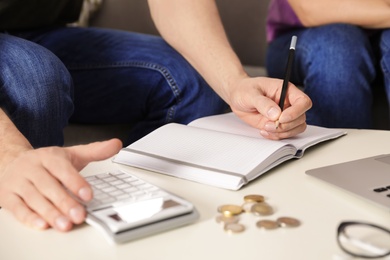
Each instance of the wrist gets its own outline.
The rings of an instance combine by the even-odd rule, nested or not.
[[[223,81],[222,79],[221,87],[221,91],[220,96],[230,105],[232,104],[238,90],[243,83],[242,83],[245,79],[249,78],[248,74],[242,69],[243,70],[237,70],[232,73],[226,73],[226,78],[225,76]]]
[[[13,123],[11,120],[0,106],[0,139],[2,142],[0,148],[0,170],[5,167],[7,163],[13,160],[17,157],[22,153],[29,150],[32,150],[33,148],[29,142]]]
[[[34,148],[28,143],[26,144],[17,144],[19,145],[11,144],[5,145],[0,148],[0,176],[3,171],[9,164],[23,153],[27,151],[31,150]]]

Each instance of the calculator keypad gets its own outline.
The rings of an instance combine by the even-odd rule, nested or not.
[[[134,201],[134,202],[148,198],[160,197],[165,195],[167,193],[155,186],[132,175],[122,172],[110,172],[86,177],[87,182],[92,186],[94,197],[89,203],[85,204],[89,210],[94,210],[99,209],[123,202]]]

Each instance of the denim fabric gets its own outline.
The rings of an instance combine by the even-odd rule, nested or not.
[[[385,92],[386,90],[388,104],[390,104],[390,30],[385,30],[381,33],[380,38],[379,44],[380,50],[379,48],[380,56],[380,66],[382,74],[383,72],[383,77],[385,88]]]
[[[23,40],[19,38],[3,34],[0,34],[0,48],[1,52],[0,59],[0,107],[4,109],[19,129],[31,142],[32,146],[59,145],[63,143],[62,129],[67,125],[67,120],[72,113],[73,109],[72,98],[72,81],[70,75],[65,67],[58,58],[49,51],[34,43]]]
[[[382,68],[390,68],[389,38],[387,30],[379,38],[358,27],[344,24],[334,24],[324,26],[302,29],[287,33],[273,41],[270,45],[267,54],[267,69],[269,76],[283,78],[288,50],[292,35],[297,35],[298,39],[295,53],[294,68],[290,81],[299,86],[303,86],[305,91],[313,101],[313,107],[307,113],[307,120],[309,124],[328,127],[363,128],[372,128],[372,114],[373,90],[375,80],[382,75],[379,69],[379,48],[381,44],[383,52],[381,56]],[[389,69],[385,70],[387,90],[390,90]]]
[[[128,123],[133,124],[128,143],[133,142],[160,126],[169,122],[188,123],[196,118],[224,112],[227,106],[206,83],[184,58],[159,37],[115,30],[91,28],[57,28],[51,30],[17,33],[17,38],[7,34],[0,34],[0,47],[3,53],[11,53],[0,57],[2,66],[0,70],[1,94],[0,104],[10,114],[13,121],[35,146],[59,145],[63,143],[62,130],[68,121],[86,123]],[[2,64],[10,64],[18,70],[8,69]],[[5,44],[8,50],[2,50]],[[72,96],[72,83],[74,92]]]

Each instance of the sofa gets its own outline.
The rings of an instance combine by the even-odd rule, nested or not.
[[[267,9],[269,0],[216,0],[224,26],[232,46],[235,51],[244,65],[249,75],[256,76],[263,76],[267,74],[264,68],[265,60],[265,55],[267,44],[265,38],[265,25]],[[90,18],[89,26],[118,29],[158,35],[156,28],[153,23],[151,18],[146,0],[103,0],[101,8]],[[71,145],[107,139],[113,137],[117,137],[125,141],[128,130],[131,126],[127,125],[95,125],[71,124],[64,129],[65,141],[65,145]],[[374,114],[375,128],[380,129],[389,129],[387,104],[381,88],[375,96]]]

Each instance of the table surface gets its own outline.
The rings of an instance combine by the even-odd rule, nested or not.
[[[336,228],[340,222],[347,220],[367,221],[390,228],[390,210],[373,204],[361,198],[309,176],[305,175],[306,170],[318,167],[376,155],[390,153],[390,132],[374,130],[348,130],[347,136],[309,148],[301,159],[288,161],[260,177],[238,191],[230,191],[176,178],[112,163],[108,160],[89,164],[81,173],[85,176],[100,173],[108,170],[120,168],[127,170],[135,175],[174,193],[192,202],[200,213],[200,219],[196,223],[123,244],[119,245],[109,244],[101,233],[87,224],[82,224],[70,232],[63,233],[52,230],[38,231],[27,227],[17,222],[9,212],[0,209],[0,259],[135,259],[139,260],[146,259],[225,259],[308,259],[312,260],[349,259],[338,247],[336,240]],[[274,207],[276,213],[267,217],[256,217],[250,214],[243,214],[240,221],[247,227],[244,232],[237,234],[226,233],[221,225],[216,223],[217,207],[223,204],[242,204],[244,196],[250,194],[260,194],[265,196],[267,202]],[[299,219],[302,223],[298,228],[282,228],[270,231],[261,230],[255,226],[258,219],[275,219],[281,216],[291,216]]]

